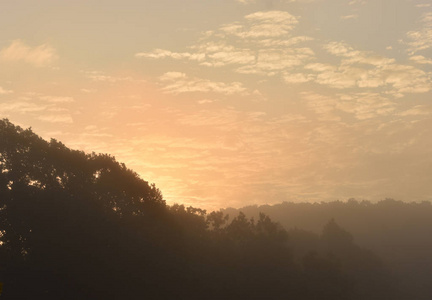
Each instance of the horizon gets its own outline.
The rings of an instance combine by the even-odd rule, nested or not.
[[[211,210],[222,208],[278,204],[284,202],[319,202],[346,201],[351,198],[375,202],[390,198],[407,202],[432,201],[432,105],[430,101],[432,86],[432,4],[415,0],[337,0],[329,4],[321,0],[221,0],[172,2],[166,1],[106,1],[103,6],[95,1],[59,2],[44,0],[39,2],[17,1],[2,4],[0,51],[0,116],[24,128],[32,127],[33,131],[45,139],[55,138],[72,149],[113,155],[145,180],[156,184],[169,204],[179,203]]]

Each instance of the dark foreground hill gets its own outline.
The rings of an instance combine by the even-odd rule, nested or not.
[[[7,299],[297,299],[413,299],[400,285],[383,262],[374,254],[357,246],[350,235],[333,220],[327,220],[319,236],[300,230],[289,233],[263,213],[252,219],[240,213],[231,219],[221,212],[207,213],[202,209],[179,205],[167,206],[158,188],[144,180],[113,157],[105,154],[90,154],[70,149],[56,140],[45,141],[28,129],[24,130],[6,120],[0,120],[0,280],[3,284],[2,298]],[[312,240],[312,244],[299,252],[307,240]]]

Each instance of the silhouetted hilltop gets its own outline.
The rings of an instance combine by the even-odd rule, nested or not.
[[[330,218],[322,223],[322,232],[318,234],[298,229],[287,231],[279,224],[272,221],[268,215],[260,213],[254,219],[239,212],[230,217],[222,212],[207,212],[202,209],[180,205],[167,206],[161,192],[108,154],[90,154],[70,149],[56,140],[45,141],[28,129],[23,129],[5,120],[0,120],[0,281],[4,283],[2,296],[6,299],[412,299],[406,291],[400,289],[390,271],[375,254],[356,245],[351,235]]]

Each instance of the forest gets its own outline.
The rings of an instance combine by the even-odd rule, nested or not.
[[[430,202],[406,203],[389,199],[376,203],[351,199],[346,202],[314,203],[284,203],[272,206],[253,206],[209,212],[199,208],[167,204],[160,190],[108,154],[87,153],[70,149],[57,140],[45,141],[30,129],[24,129],[5,119],[0,121],[0,280],[3,284],[2,298],[8,299],[312,299],[432,299],[432,288],[428,283],[432,274],[432,208]]]

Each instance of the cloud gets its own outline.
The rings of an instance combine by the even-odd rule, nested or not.
[[[73,97],[66,97],[48,96],[41,96],[40,99],[46,101],[50,103],[70,103],[75,101]]]
[[[220,28],[221,31],[226,34],[242,38],[253,38],[251,39],[260,38],[279,37],[288,35],[298,23],[298,18],[284,11],[261,11],[245,16],[243,22],[237,22],[225,25]]]
[[[432,48],[432,12],[428,12],[423,14],[420,20],[421,29],[411,31],[407,32],[408,41],[403,41],[408,47],[408,51],[412,56],[418,52],[426,50]]]
[[[108,75],[102,72],[98,71],[82,71],[80,72],[84,73],[85,77],[93,81],[104,82],[112,83],[123,82],[144,82],[144,80],[136,79],[130,76],[116,76]]]
[[[172,52],[168,50],[160,49],[156,49],[151,52],[143,52],[137,53],[136,52],[135,57],[141,58],[146,58],[159,59],[163,58],[182,59],[186,59],[194,61],[201,61],[205,59],[205,54],[201,53],[176,52]]]
[[[242,20],[223,25],[215,30],[205,32],[197,43],[184,52],[174,52],[167,50],[157,49],[153,52],[136,54],[135,56],[150,59],[159,59],[168,58],[192,61],[202,66],[225,68],[231,67],[231,71],[242,74],[266,76],[280,76],[281,80],[287,84],[314,83],[334,89],[342,90],[347,89],[360,89],[366,92],[375,91],[384,92],[395,97],[400,97],[407,93],[424,93],[430,91],[432,87],[428,74],[422,70],[413,66],[398,64],[394,58],[388,57],[369,51],[359,50],[344,42],[340,41],[327,42],[321,45],[318,40],[305,36],[293,36],[294,30],[300,19],[285,11],[270,10],[272,11],[261,11],[247,15]],[[186,86],[170,85],[172,92],[226,90],[220,84],[218,88],[211,89],[203,82],[188,78]],[[426,58],[417,54],[409,59],[418,64],[428,64],[432,62]],[[321,55],[322,49],[334,57],[329,59]],[[362,5],[366,1],[351,1],[350,5],[358,4]],[[352,15],[346,18],[356,17]]]
[[[344,64],[353,64],[355,63],[380,67],[388,65],[394,63],[395,61],[394,59],[388,58],[378,55],[374,55],[372,52],[356,50],[352,47],[345,43],[341,42],[331,42],[324,45],[323,48],[333,55],[345,58],[342,62]]]
[[[207,54],[207,60],[201,64],[207,66],[219,67],[234,64],[240,64],[240,65],[253,63],[256,59],[254,51],[247,49],[236,49],[232,46],[231,49],[226,49],[219,51]]]
[[[272,48],[293,47],[298,44],[314,40],[314,39],[308,36],[293,36],[295,37],[283,38],[271,38],[258,40],[254,41],[257,46],[261,47]]]
[[[0,86],[0,95],[10,94],[14,92],[11,90],[4,89],[4,88]]]
[[[315,2],[320,0],[280,0],[280,2],[293,3],[310,3]],[[236,2],[244,4],[251,4],[257,2],[257,0],[235,0]],[[265,0],[267,6],[271,7],[273,2],[273,0]]]
[[[352,5],[358,5],[356,4],[363,5],[364,5],[368,2],[365,0],[353,0],[351,1],[347,4]]]
[[[419,116],[430,115],[431,113],[431,108],[424,105],[417,105],[409,109],[399,113],[396,115],[403,116]]]
[[[250,45],[241,45],[246,42],[258,43],[262,47],[287,47],[311,39],[308,37],[289,37],[290,33],[298,23],[298,18],[285,11],[260,11],[245,16],[242,21],[222,25],[218,30],[205,32],[198,44],[189,48],[195,51],[177,52],[161,49],[156,49],[150,52],[144,52],[136,53],[135,57],[140,58],[155,59],[172,58],[170,59],[195,61],[205,66],[218,67],[235,64],[240,65],[244,65],[253,64],[256,59],[256,50]],[[237,38],[237,42],[232,42],[232,37]]]
[[[159,77],[159,79],[162,81],[170,81],[183,80],[187,78],[186,74],[181,72],[168,72]]]
[[[335,96],[327,96],[322,94],[311,92],[303,92],[302,95],[309,108],[315,112],[320,120],[333,121],[341,121],[341,113],[350,114],[357,120],[364,120],[386,116],[394,113],[397,104],[386,97],[378,93],[369,92],[346,94],[339,94]]]
[[[264,12],[258,12],[245,16],[242,21],[228,24],[220,27],[217,31],[209,33],[201,40],[199,44],[192,47],[198,51],[206,54],[206,60],[200,64],[215,67],[231,65],[236,65],[234,71],[238,73],[247,74],[256,74],[268,76],[273,76],[294,67],[303,65],[311,61],[315,58],[315,53],[311,48],[299,45],[314,39],[307,36],[291,36],[292,31],[298,23],[298,18],[286,12],[280,11],[268,11]],[[235,37],[234,41],[231,37]]]
[[[312,70],[315,74],[315,81],[320,84],[339,89],[354,88],[383,88],[389,93],[393,94],[416,93],[424,93],[432,90],[432,85],[426,72],[413,66],[397,64],[394,59],[374,54],[373,52],[356,50],[352,47],[342,42],[332,42],[324,45],[323,48],[329,53],[340,58],[339,64],[335,65],[319,63],[312,63],[305,66],[305,70]],[[413,59],[424,62],[419,56]]]
[[[341,16],[341,19],[344,20],[357,19],[358,17],[358,15],[356,14],[351,14],[349,15]]]
[[[168,72],[159,77],[159,79],[164,86],[163,89],[165,92],[175,94],[195,92],[209,93],[211,92],[215,93],[219,93],[227,95],[238,94],[243,94],[247,93],[245,87],[241,83],[237,82],[226,83],[222,82],[216,82],[205,79],[198,78],[194,77],[188,77],[185,73],[177,72]]]
[[[69,124],[73,123],[73,120],[71,116],[67,114],[60,115],[56,115],[55,114],[51,115],[42,115],[37,118],[37,119],[45,122],[54,123],[64,123]]]
[[[238,73],[249,74],[275,75],[277,72],[285,70],[290,69],[296,66],[300,66],[314,59],[314,52],[309,48],[294,48],[290,49],[270,49],[262,50],[258,51],[256,62],[254,64],[250,64],[240,67],[236,70]]]
[[[356,86],[356,80],[359,76],[357,70],[342,68],[333,67],[332,69],[321,72],[315,76],[315,81],[322,85],[327,85],[331,87],[340,89],[351,88]]]
[[[427,73],[422,70],[416,68],[411,66],[394,64],[383,68],[382,74],[384,78],[386,84],[389,84],[396,89],[392,92],[403,93],[425,93],[430,91],[432,87],[431,82],[429,78]]]
[[[424,8],[431,7],[432,5],[430,4],[416,4],[418,5],[414,5],[418,8]]]
[[[22,114],[28,113],[39,112],[43,111],[47,109],[47,105],[42,105],[31,102],[25,101],[18,101],[20,100],[16,101],[5,103],[0,104],[0,112],[4,113],[13,112],[18,112]]]
[[[312,92],[302,92],[301,95],[306,104],[309,109],[316,113],[318,120],[325,121],[340,121],[340,118],[335,112],[337,104],[337,98],[324,95]]]
[[[421,55],[416,55],[409,57],[410,60],[418,64],[432,64],[432,59],[427,58]]]
[[[308,82],[314,79],[313,78],[313,77],[309,75],[301,73],[286,73],[283,77],[284,81],[287,83],[295,83],[293,84],[302,83]]]
[[[3,114],[7,116],[12,115],[22,115],[30,124],[36,120],[45,122],[61,124],[62,123],[69,124],[73,122],[69,107],[75,100],[71,97],[53,96],[43,95],[36,93],[29,92],[9,99],[3,103],[0,103],[0,114]]]
[[[200,104],[207,104],[212,103],[216,100],[206,99],[201,99],[203,100],[198,100],[197,103]]]
[[[94,89],[89,89],[84,88],[80,89],[80,91],[87,94],[94,93],[98,90]]]
[[[27,45],[21,40],[14,40],[10,45],[4,48],[0,52],[0,59],[4,61],[13,62],[25,62],[37,67],[41,67],[49,65],[53,63],[58,57],[54,48],[47,44],[43,44],[35,47],[31,47]]]
[[[150,52],[142,52],[135,54],[136,58],[157,59],[171,58],[177,60],[192,61],[207,67],[233,67],[233,71],[243,74],[256,74],[268,76],[272,76],[310,62],[315,58],[315,52],[311,49],[300,44],[314,40],[309,36],[292,36],[293,29],[297,26],[299,18],[285,11],[272,10],[270,11],[260,11],[247,15],[240,21],[226,24],[213,31],[204,32],[200,40],[186,51],[182,52],[174,52],[169,50],[157,49]]]
[[[374,118],[386,116],[392,114],[396,108],[396,104],[392,101],[378,93],[368,92],[370,93],[363,93],[345,94],[339,95],[339,99],[336,108],[341,111],[353,114],[357,120],[362,120]]]
[[[236,72],[247,74],[261,74],[265,75],[269,72],[273,74],[275,70],[280,70],[303,64],[306,62],[314,59],[314,53],[311,48],[295,46],[297,44],[311,39],[307,37],[295,37],[285,40],[274,38],[266,38],[252,41],[256,44],[257,48],[250,45],[235,46],[228,44],[224,40],[204,42],[193,47],[200,52],[205,53],[206,59],[199,64],[211,67],[222,67],[230,65],[237,65]]]

